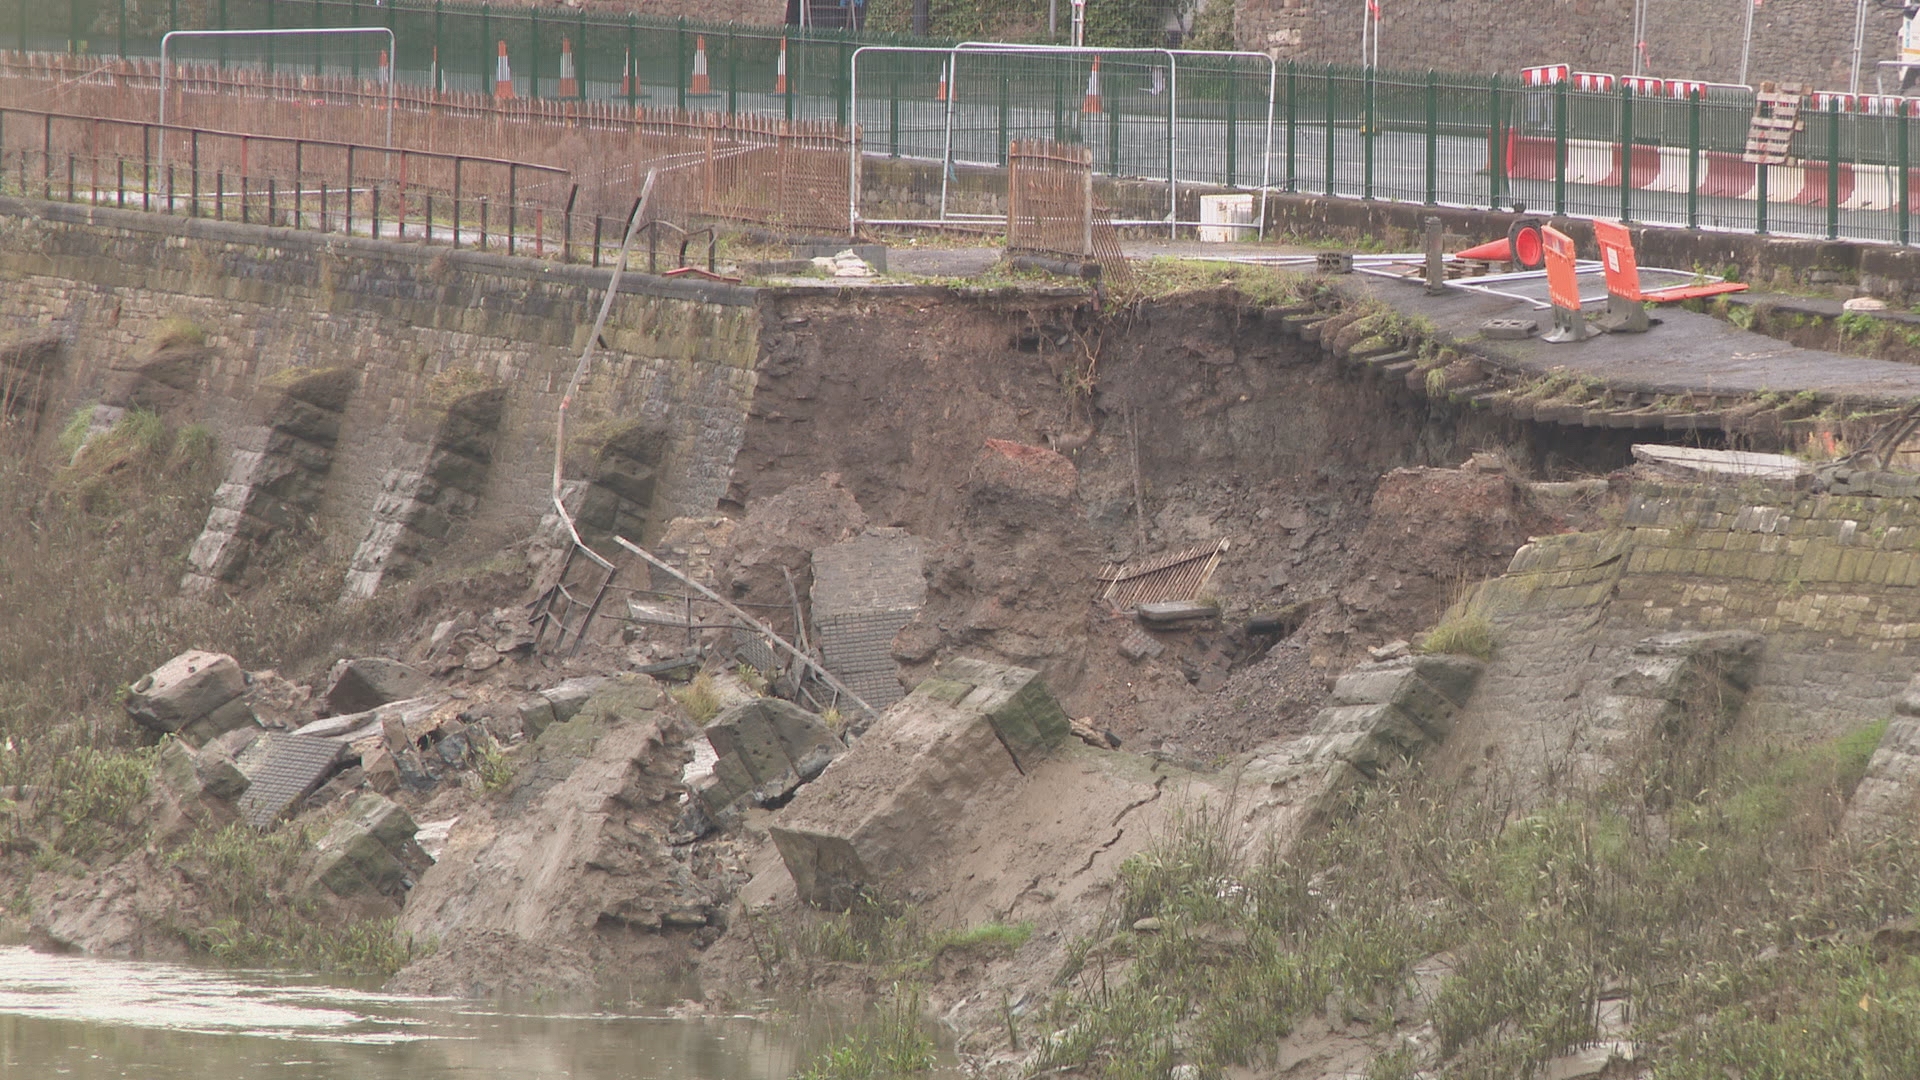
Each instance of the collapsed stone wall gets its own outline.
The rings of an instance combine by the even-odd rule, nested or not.
[[[273,457],[276,422],[270,405],[301,379],[331,370],[349,381],[326,432],[327,461],[308,453],[287,472],[292,497],[249,519],[280,527],[299,515],[319,533],[368,541],[349,592],[358,596],[447,534],[455,517],[493,537],[526,533],[548,507],[554,420],[609,272],[471,252],[96,208],[0,199],[0,336],[30,343],[0,355],[20,412],[33,414],[46,434],[73,410],[97,401],[156,409],[177,421],[205,423],[236,456],[229,472],[245,481],[254,458]],[[648,506],[623,505],[620,527],[643,534],[679,514],[709,512],[726,488],[755,384],[760,332],[754,290],[629,276],[606,328],[599,366],[573,402],[568,467],[583,475],[636,423],[654,433],[654,480],[643,490]],[[239,547],[210,540],[199,574],[245,566]],[[188,323],[205,338],[200,348],[164,344]],[[224,508],[242,516],[258,499]]]
[[[1649,483],[1635,485],[1618,526],[1605,531],[1541,537],[1517,551],[1506,574],[1482,586],[1471,603],[1493,623],[1497,645],[1486,676],[1442,757],[1456,771],[1496,764],[1518,775],[1553,777],[1580,770],[1596,748],[1617,738],[1617,699],[1645,657],[1660,654],[1660,635],[1689,632],[1737,632],[1741,649],[1759,657],[1750,678],[1742,676],[1745,703],[1741,723],[1749,738],[1825,739],[1887,717],[1920,664],[1920,498],[1888,496]]]
[[[1633,0],[1561,0],[1519,8],[1499,0],[1386,0],[1378,59],[1381,68],[1516,76],[1522,67],[1566,62],[1576,69],[1624,74],[1633,73]],[[1847,89],[1852,61],[1853,5],[1823,0],[1773,0],[1755,9],[1748,80],[1802,81],[1824,89]],[[1733,82],[1738,77],[1745,29],[1743,0],[1648,0],[1643,71],[1649,75]],[[1240,47],[1272,52],[1282,63],[1355,65],[1360,61],[1360,7],[1330,0],[1243,0],[1236,6],[1235,31]],[[1896,58],[1899,8],[1876,5],[1869,10],[1862,67],[1862,90],[1872,92],[1876,61]]]

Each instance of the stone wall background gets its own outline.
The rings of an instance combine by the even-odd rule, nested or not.
[[[1381,68],[1517,76],[1522,67],[1565,62],[1577,69],[1630,75],[1633,63],[1633,0],[1549,0],[1519,5],[1503,0],[1382,0],[1385,19],[1380,41]],[[1819,89],[1846,90],[1851,66],[1855,5],[1844,0],[1767,0],[1755,12],[1748,81],[1799,81]],[[1739,72],[1747,0],[1650,0],[1647,19],[1647,75],[1734,82]],[[1236,35],[1242,48],[1273,51],[1278,58],[1308,65],[1359,63],[1361,0],[1241,0],[1236,12]],[[1874,61],[1895,58],[1899,25],[1898,8],[1875,5],[1869,10],[1860,90],[1874,91]]]
[[[349,369],[358,374],[316,516],[321,529],[352,544],[366,530],[389,470],[406,465],[436,402],[465,389],[497,384],[506,390],[494,460],[473,524],[504,535],[525,535],[549,507],[555,417],[605,287],[608,272],[449,249],[0,198],[0,339],[56,333],[64,340],[59,381],[40,422],[48,439],[73,411],[96,401],[112,364],[144,355],[167,320],[184,319],[204,329],[211,357],[185,410],[217,433],[223,452],[260,419],[252,412],[257,393],[301,370]],[[681,513],[709,513],[725,492],[753,393],[761,317],[753,290],[668,281],[629,274],[610,318],[594,372],[570,411],[571,476],[580,477],[597,441],[639,422],[666,432],[653,522]]]

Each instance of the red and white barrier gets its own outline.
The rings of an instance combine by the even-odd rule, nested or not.
[[[1689,155],[1686,148],[1635,146],[1628,160],[1619,144],[1595,140],[1567,140],[1566,179],[1569,183],[1618,188],[1624,180],[1632,188],[1652,191],[1682,193],[1689,189]],[[1769,203],[1822,207],[1828,206],[1829,168],[1821,163],[1761,166],[1743,161],[1738,153],[1707,151],[1700,153],[1698,194],[1712,197],[1758,199],[1761,168],[1765,167]],[[1892,170],[1885,167],[1841,163],[1835,171],[1837,206],[1854,210],[1889,210],[1897,204],[1898,186]],[[1549,136],[1528,136],[1509,131],[1506,148],[1506,171],[1510,179],[1552,181],[1555,175],[1555,140]],[[1920,168],[1909,173],[1909,205],[1920,205]]]
[[[1522,85],[1533,87],[1554,85],[1568,80],[1570,73],[1570,64],[1554,64],[1523,68],[1521,72]]]
[[[1696,94],[1704,100],[1709,84],[1703,81],[1678,79],[1667,80],[1667,92],[1671,98],[1684,100]]]
[[[1585,72],[1575,72],[1572,76],[1572,85],[1575,90],[1590,92],[1610,92],[1614,90],[1616,78],[1613,74]]]
[[[1620,79],[1621,85],[1631,93],[1648,96],[1664,96],[1666,92],[1666,81],[1661,78],[1633,76],[1627,76]]]

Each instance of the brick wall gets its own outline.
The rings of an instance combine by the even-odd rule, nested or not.
[[[1378,53],[1382,68],[1513,75],[1526,66],[1564,61],[1581,70],[1630,74],[1633,63],[1633,0],[1554,0],[1519,6],[1500,0],[1382,0],[1385,16]],[[1748,80],[1802,81],[1827,89],[1846,89],[1851,66],[1854,5],[1833,0],[1768,0],[1755,14]],[[1650,0],[1647,16],[1647,74],[1733,82],[1740,68],[1746,0]],[[1279,59],[1308,64],[1357,64],[1360,53],[1359,5],[1341,0],[1241,0],[1236,13],[1236,33],[1242,48],[1272,50]],[[1895,57],[1898,12],[1876,4],[1869,12],[1861,89],[1873,91],[1874,61]]]
[[[323,527],[353,543],[367,527],[386,472],[406,460],[407,440],[440,389],[467,381],[507,388],[498,441],[477,520],[507,532],[529,529],[547,507],[556,412],[604,291],[607,272],[472,252],[0,198],[0,339],[54,331],[65,340],[60,385],[46,410],[45,427],[57,428],[69,412],[96,399],[111,363],[142,356],[163,321],[183,318],[205,329],[212,356],[187,411],[213,428],[225,446],[257,419],[248,412],[258,388],[291,369],[350,368],[358,373],[319,512]],[[665,428],[667,449],[656,504],[665,513],[708,513],[725,491],[754,385],[760,321],[753,290],[629,276],[604,335],[608,348],[572,410],[572,454],[591,455],[593,438],[642,421]]]

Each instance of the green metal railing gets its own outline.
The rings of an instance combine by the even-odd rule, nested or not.
[[[1288,64],[1270,75],[1261,61],[1185,59],[1178,84],[1151,59],[1115,51],[1102,61],[1101,109],[1084,109],[1091,58],[1024,54],[941,59],[951,44],[888,36],[429,0],[53,0],[21,3],[0,17],[0,47],[151,56],[167,30],[382,25],[396,32],[395,78],[452,91],[491,91],[498,42],[507,42],[518,95],[557,97],[562,39],[570,43],[580,96],[652,105],[860,123],[866,154],[939,162],[947,174],[971,164],[1000,165],[1013,138],[1042,138],[1089,145],[1101,174],[1234,187],[1259,187],[1341,197],[1531,210],[1711,229],[1910,242],[1912,117],[1807,110],[1784,163],[1765,169],[1740,160],[1754,99],[1741,88],[1712,87],[1689,99],[1523,86],[1508,78]],[[222,47],[226,62],[270,67],[297,64],[371,77],[362,54],[316,60],[312,51]],[[923,51],[899,53],[854,70],[852,54],[863,45],[919,46]],[[944,63],[961,96],[951,111],[937,95]],[[711,87],[702,95],[691,84],[702,43]],[[776,65],[785,39],[789,93],[775,93]],[[1142,204],[1139,216],[1169,211]]]

